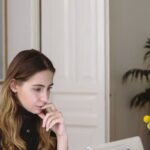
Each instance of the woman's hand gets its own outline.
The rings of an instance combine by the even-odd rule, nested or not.
[[[45,114],[42,112],[37,115],[43,120],[42,127],[46,129],[47,132],[50,128],[54,133],[55,131],[56,136],[67,136],[67,135],[64,123],[64,119],[62,113],[55,108],[57,107],[53,106],[55,105],[51,103],[47,103],[46,105],[42,107],[43,110],[47,110],[47,113]]]

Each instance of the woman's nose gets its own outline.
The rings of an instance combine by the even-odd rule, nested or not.
[[[48,99],[49,97],[47,92],[43,92],[41,99],[43,102],[48,102]]]

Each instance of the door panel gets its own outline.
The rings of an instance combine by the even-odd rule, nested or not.
[[[104,142],[106,137],[105,128],[106,123],[105,120],[105,59],[104,42],[105,44],[104,35],[104,0],[43,0],[42,3],[42,38],[41,36],[42,44],[42,52],[48,56],[53,62],[56,69],[56,74],[54,80],[54,88],[51,95],[54,102],[57,106],[63,113],[65,118],[69,136],[69,146],[71,150],[83,150],[88,145],[96,144]]]

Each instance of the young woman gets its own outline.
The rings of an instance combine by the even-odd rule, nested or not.
[[[68,150],[67,133],[65,128],[64,121],[63,117],[61,113],[49,99],[50,91],[53,85],[53,78],[55,70],[51,61],[43,54],[38,51],[31,49],[33,50],[25,50],[18,53],[11,63],[7,71],[6,77],[2,89],[1,94],[0,117],[0,149],[5,150]]]

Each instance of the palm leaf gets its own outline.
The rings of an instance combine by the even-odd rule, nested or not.
[[[130,106],[133,107],[140,107],[140,108],[144,106],[146,103],[150,102],[150,88],[146,89],[145,91],[134,96],[131,100]]]
[[[143,47],[146,48],[150,49],[150,39],[148,39],[145,46]],[[144,56],[144,61],[149,57],[150,53],[150,51],[146,52],[146,54]]]
[[[150,57],[150,51],[147,51],[144,56],[144,61],[148,60],[146,59]]]
[[[143,47],[147,48],[150,48],[150,45],[146,45]]]
[[[146,45],[143,47],[147,48],[150,48],[150,39],[147,39]]]
[[[150,86],[150,81],[149,83],[150,79],[149,77],[150,75],[150,70],[148,69],[135,69],[137,68],[129,70],[126,72],[125,73],[122,78],[123,83],[127,81],[130,77],[131,81],[134,79],[138,80],[139,78],[142,82],[143,79],[146,80],[150,88]],[[143,92],[136,95],[131,99],[130,106],[133,107],[140,107],[140,108],[144,106],[146,103],[150,103],[150,89],[149,87],[148,89],[147,89]],[[145,60],[143,61],[147,61],[150,57],[150,37],[149,40],[148,38],[144,47],[145,48],[149,49],[145,54],[143,59]],[[145,62],[148,68],[149,64],[147,64],[148,63],[150,62]]]
[[[148,38],[146,42],[148,44],[150,44],[150,38]]]
[[[140,80],[143,80],[144,78],[148,81],[150,81],[149,77],[150,73],[150,70],[136,69],[132,69],[128,71],[123,75],[122,79],[123,81],[123,83],[127,81],[130,76],[132,80],[133,78],[138,79],[140,78]]]

